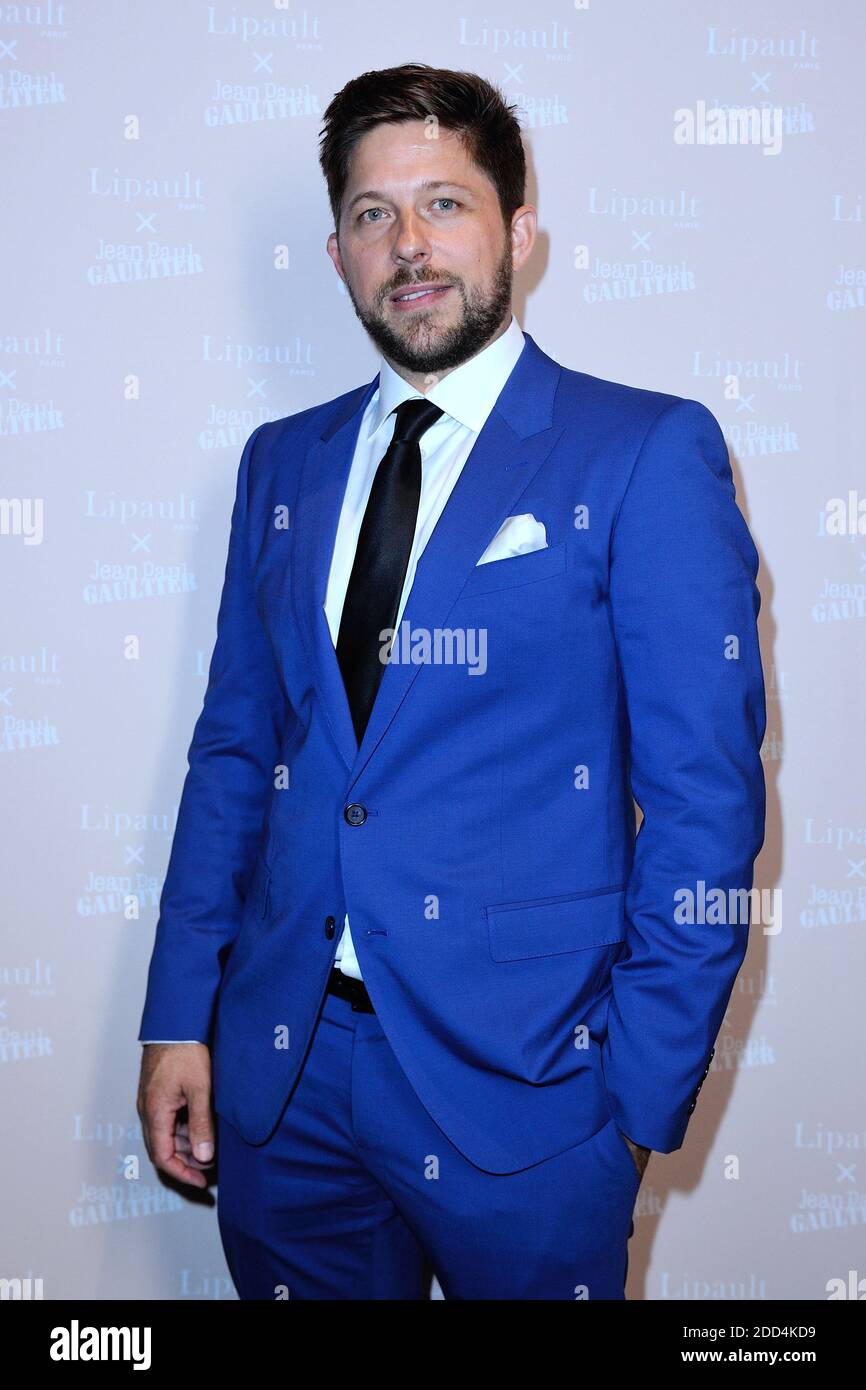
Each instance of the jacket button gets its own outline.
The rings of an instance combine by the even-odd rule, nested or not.
[[[354,826],[358,826],[363,825],[367,818],[367,809],[362,805],[354,803],[346,807],[344,811],[344,818],[347,824]]]
[[[335,936],[336,921],[333,916],[328,916],[325,920],[325,934],[327,939],[331,939]]]

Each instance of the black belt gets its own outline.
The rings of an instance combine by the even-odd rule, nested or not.
[[[342,970],[335,966],[331,972],[327,992],[350,1001],[352,1005],[352,1010],[356,1012],[376,1013],[363,981],[345,974]]]

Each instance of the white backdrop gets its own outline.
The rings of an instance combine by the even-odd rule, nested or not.
[[[628,1290],[630,1299],[827,1299],[829,1280],[866,1277],[866,1106],[863,1012],[866,925],[864,325],[864,12],[859,2],[644,0],[439,5],[433,10],[254,0],[209,5],[196,0],[49,0],[0,6],[0,131],[4,171],[0,401],[3,590],[2,695],[4,932],[0,949],[0,1073],[4,1119],[1,1277],[42,1278],[45,1298],[232,1298],[212,1204],[163,1187],[144,1154],[135,1107],[145,977],[191,732],[204,695],[241,445],[258,422],[302,410],[372,378],[378,363],[323,248],[332,223],[316,156],[321,115],[332,95],[358,72],[413,61],[483,73],[520,107],[541,237],[517,288],[516,316],[544,350],[570,368],[704,401],[729,440],[739,501],[761,554],[761,629],[767,688],[767,840],[755,872],[776,923],[757,925],[683,1149],[651,1159],[636,1211]],[[711,145],[711,108],[765,111],[754,141]]]

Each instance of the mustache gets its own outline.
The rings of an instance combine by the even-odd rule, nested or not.
[[[447,277],[431,272],[420,277],[410,278],[403,278],[393,283],[382,292],[380,298],[383,300],[401,292],[420,287],[425,283],[430,284],[435,283],[454,287],[457,283]]]

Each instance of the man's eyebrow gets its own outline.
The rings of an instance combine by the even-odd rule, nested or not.
[[[424,191],[447,187],[460,190],[471,195],[473,190],[457,181],[449,180],[428,180],[418,186],[420,191]],[[389,201],[388,194],[375,190],[366,190],[355,195],[346,206],[346,212],[350,211],[357,203],[365,199],[379,200],[385,202]]]

